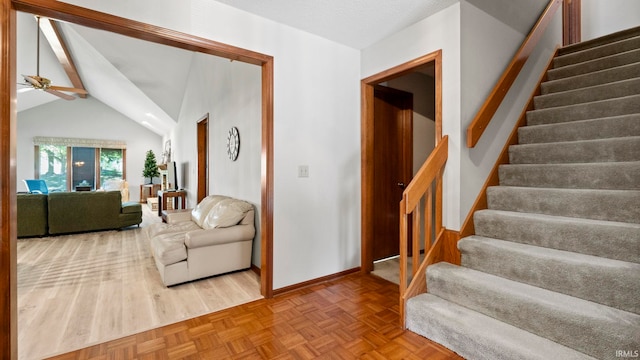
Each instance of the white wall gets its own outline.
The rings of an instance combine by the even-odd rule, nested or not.
[[[582,40],[585,41],[629,28],[640,26],[640,1],[636,0],[582,0],[581,5],[582,14],[581,19],[582,28],[581,33]]]
[[[459,168],[460,180],[460,200],[459,217],[460,225],[466,218],[487,177],[537,83],[540,76],[561,40],[561,8],[556,12],[553,22],[547,29],[547,35],[541,40],[509,92],[476,146],[472,149],[466,148],[466,130],[527,35],[529,30],[523,34],[521,29],[514,28],[503,20],[506,16],[502,16],[495,9],[492,16],[466,1],[462,1],[461,60],[461,138],[462,142]],[[544,7],[540,5],[539,12],[524,8],[518,16],[523,17],[528,14],[529,22],[535,22]],[[511,12],[509,16],[517,16]]]
[[[155,1],[123,1],[98,2],[87,0],[74,0],[69,2],[101,11],[170,28],[274,56],[274,289],[354,268],[360,265],[360,135],[359,96],[360,52],[356,50],[213,1],[197,0],[176,2],[167,0]],[[310,170],[309,178],[297,178],[297,165],[308,165]],[[193,138],[183,139],[180,131],[176,132],[175,147],[182,141],[193,142]]]
[[[458,165],[460,161],[460,148],[464,143],[464,139],[461,135],[460,122],[460,98],[461,94],[460,81],[460,2],[449,7],[367,48],[362,51],[362,63],[361,77],[364,78],[438,50],[442,49],[443,102],[442,107],[443,125],[443,135],[449,135],[449,157],[444,176],[443,202],[443,222],[446,227],[452,229],[457,229],[459,225],[460,170]]]
[[[129,187],[131,201],[139,200],[139,185],[145,183],[142,174],[147,150],[152,150],[159,161],[161,155],[162,147],[161,137],[90,96],[86,99],[77,99],[73,101],[59,100],[19,112],[17,116],[17,191],[27,191],[21,179],[34,178],[34,151],[33,136],[41,136],[82,138],[125,141],[127,145],[126,156],[126,174]]]
[[[257,233],[254,240],[252,264],[261,267],[260,217],[261,196],[261,70],[259,66],[238,62],[232,62],[218,57],[198,53],[193,57],[178,123],[172,143],[177,145],[174,149],[174,157],[182,171],[179,184],[188,191],[188,203],[192,206],[196,204],[197,188],[197,151],[196,146],[197,123],[205,114],[209,113],[209,194],[221,194],[245,200],[255,205]],[[226,140],[229,129],[233,126],[237,127],[240,134],[240,151],[236,161],[231,161],[226,155]]]

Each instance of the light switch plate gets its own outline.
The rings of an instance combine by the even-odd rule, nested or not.
[[[307,165],[302,165],[298,166],[298,177],[309,177],[309,166]]]

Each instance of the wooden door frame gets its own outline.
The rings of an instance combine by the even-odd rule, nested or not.
[[[563,45],[565,46],[580,42],[581,42],[581,0],[564,0],[563,3],[562,21],[563,27]]]
[[[261,67],[262,118],[261,171],[261,294],[267,298],[273,297],[273,73],[274,57],[195,36],[57,1],[41,0],[0,0],[0,139],[0,256],[0,309],[0,359],[17,359],[17,257],[16,250],[17,232],[16,207],[16,97],[16,10],[32,13],[148,41],[253,64]]]
[[[197,204],[209,194],[209,156],[209,112],[197,121],[197,198]]]
[[[373,152],[374,140],[373,136],[374,114],[373,110],[374,96],[374,85],[411,73],[417,68],[431,62],[435,62],[435,126],[436,146],[442,137],[442,50],[438,50],[361,80],[361,272],[366,273],[373,271],[373,255],[372,250],[373,238],[372,225],[373,213],[372,201],[373,193],[373,178],[374,174],[373,163]]]

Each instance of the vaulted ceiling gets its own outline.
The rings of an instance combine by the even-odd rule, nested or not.
[[[92,96],[161,135],[166,134],[177,122],[192,56],[191,52],[66,23],[61,23],[60,27],[85,87]],[[356,49],[362,49],[402,29],[459,1],[459,0],[326,0],[319,1],[285,0],[257,1],[253,0],[214,0],[228,5],[331,40]],[[36,22],[32,14],[18,13],[17,83],[25,83],[20,75],[36,75]],[[50,79],[56,86],[73,86],[45,39],[41,36],[40,75]],[[509,19],[509,9],[540,2],[545,0],[467,0],[480,8],[493,9],[494,15]],[[66,101],[41,91],[18,91],[18,112],[51,101]],[[518,25],[520,19],[512,19]]]

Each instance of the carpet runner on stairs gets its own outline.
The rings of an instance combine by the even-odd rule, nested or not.
[[[488,209],[474,213],[475,235],[460,240],[458,246],[462,255],[462,266],[440,263],[427,267],[427,293],[409,299],[406,309],[407,328],[440,343],[468,359],[617,359],[622,354],[637,354],[640,349],[640,31],[639,27],[560,49],[534,103],[534,110],[527,113],[527,125],[518,130],[519,143],[509,148],[509,163],[499,168],[500,185],[487,189]]]

